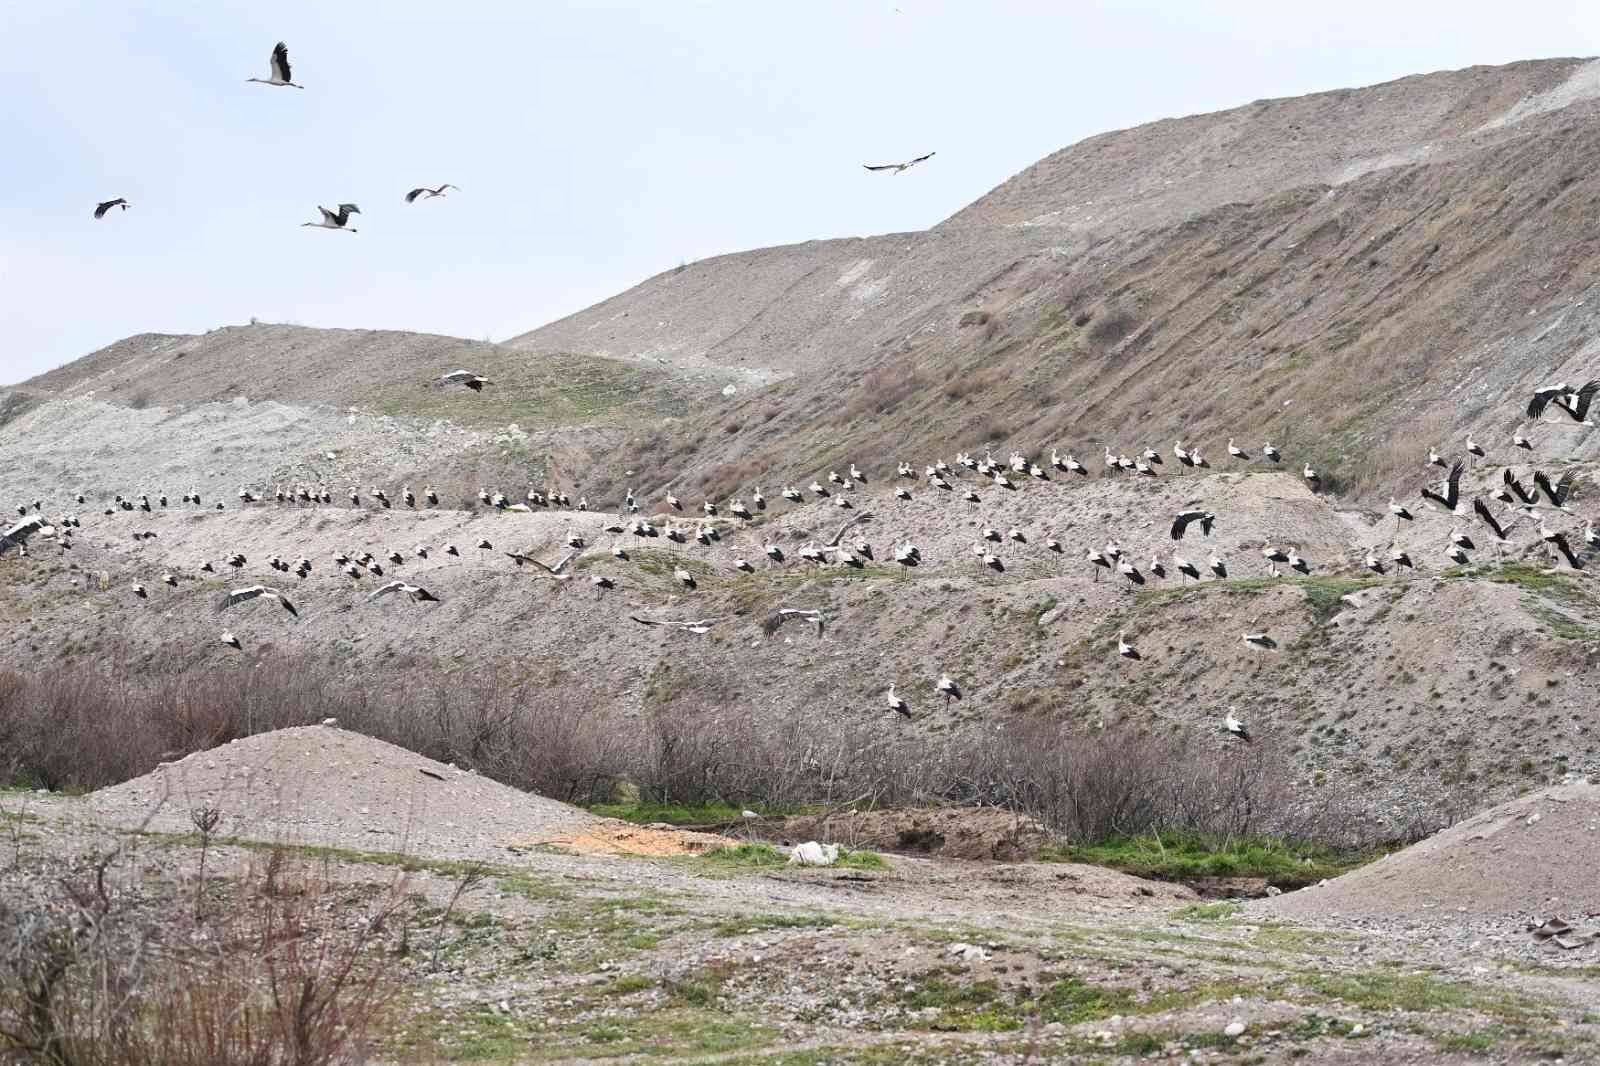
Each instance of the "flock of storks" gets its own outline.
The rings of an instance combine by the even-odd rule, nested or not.
[[[1442,512],[1486,525],[1498,551],[1521,521],[1533,521],[1546,552],[1558,552],[1573,569],[1584,566],[1571,537],[1546,525],[1545,511],[1568,514],[1579,483],[1573,470],[1554,481],[1542,470],[1532,472],[1531,486],[1506,467],[1490,497],[1504,506],[1498,514],[1483,498],[1472,498],[1469,514],[1460,490],[1465,461],[1451,462],[1431,448],[1426,463],[1449,469],[1443,481],[1420,490],[1423,501]],[[723,538],[717,519],[723,508],[743,525],[767,509],[768,499],[757,486],[749,499],[701,503],[703,517],[688,527],[676,524],[684,502],[670,490],[663,493],[663,514],[645,518],[631,487],[603,530],[608,533],[710,546]],[[1048,469],[1016,451],[1005,462],[960,452],[952,465],[940,459],[919,473],[911,463],[898,462],[895,477],[953,493],[961,474],[969,471],[998,489],[1015,491],[1024,479],[1050,480],[1052,472],[1089,476],[1089,469],[1073,455],[1051,450]],[[852,462],[844,475],[834,470],[809,484],[810,497],[853,513],[825,544],[809,542],[795,553],[810,563],[861,568],[876,558],[872,544],[862,538],[845,543],[845,534],[874,516],[856,508],[848,493],[867,483],[867,476]],[[0,534],[0,554],[15,546],[25,555],[30,538],[55,538],[66,553],[81,522],[75,513],[46,521],[41,500],[17,508],[21,519]],[[1112,540],[1102,548],[1086,547],[1083,557],[1097,581],[1101,570],[1117,572],[1132,588],[1169,573],[1160,553],[1144,571]],[[1593,426],[1587,416],[1600,380],[1573,389],[1563,383],[1538,389],[1527,410],[1535,420],[1553,406],[1580,426]],[[538,507],[590,511],[589,501],[551,488],[543,492],[530,489],[522,502],[481,488],[477,503],[499,512],[530,512]],[[428,559],[433,548],[419,544],[409,553],[336,553],[334,564],[352,580],[386,577],[385,566],[397,567],[412,558]],[[524,551],[502,551],[518,568],[527,564],[561,583],[573,578],[574,563],[589,546],[582,535],[570,533],[561,560],[548,565]],[[395,499],[376,485],[365,495],[354,485],[348,494],[352,507],[438,507],[440,495],[429,485],[420,496],[404,485]],[[1104,476],[1153,476],[1164,459],[1150,447],[1129,458],[1105,447]],[[1023,530],[984,527],[972,551],[984,569],[1005,571],[995,546],[1006,543],[1029,544]],[[216,604],[219,611],[256,600],[271,601],[294,617],[299,610],[281,588],[254,583],[228,591]],[[1174,514],[1169,535],[1175,546],[1194,529],[1208,539],[1219,521],[1216,512],[1190,506]],[[269,497],[280,505],[332,504],[333,496],[326,486],[280,485]],[[1294,547],[1262,549],[1269,577],[1283,576],[1278,563],[1299,574],[1310,574],[1312,565]],[[441,600],[422,585],[391,577],[368,596],[372,601],[401,592],[417,604]],[[166,495],[117,496],[104,513],[151,512],[169,507]],[[1380,576],[1393,567],[1417,568],[1407,552],[1398,549],[1383,556],[1369,549],[1363,565]],[[1465,565],[1475,545],[1467,528],[1453,527],[1444,553],[1454,565]],[[634,622],[705,634],[718,619],[669,620],[632,614]],[[460,370],[439,378],[439,385],[461,385],[476,392],[493,383],[479,374]],[[308,557],[290,562],[272,554],[267,563],[276,571],[306,579],[314,566]],[[1171,449],[1181,471],[1210,465],[1199,450],[1178,443]],[[923,564],[921,549],[908,541],[893,546],[892,559],[906,570]],[[1170,563],[1179,580],[1203,577],[1200,568],[1174,551]],[[820,611],[783,607],[776,619],[802,618],[823,630],[825,619]],[[933,686],[947,703],[963,698],[958,682],[944,673]],[[684,565],[673,564],[673,581],[685,593],[697,589],[696,574]],[[1124,630],[1117,634],[1116,655],[1136,662],[1143,658]],[[892,684],[884,696],[888,708],[909,719],[911,707]],[[1229,710],[1222,723],[1226,734],[1248,741],[1250,732]],[[1416,519],[1409,508],[1391,496],[1388,509],[1397,526]],[[760,545],[769,566],[786,562],[785,548],[768,540]],[[1228,578],[1228,562],[1212,550],[1206,567],[1216,579]],[[1244,632],[1242,642],[1262,649],[1277,646],[1266,632]],[[1585,548],[1600,549],[1600,537],[1590,520],[1580,533]],[[264,503],[270,498],[245,487],[238,494],[241,505]],[[809,496],[792,484],[780,492],[786,501],[803,504]],[[1230,439],[1228,457],[1239,464],[1256,461]],[[627,546],[614,539],[608,553],[620,563],[631,559]],[[596,573],[589,580],[598,591],[616,588],[615,579]],[[1267,441],[1259,452],[1268,463],[1282,462],[1280,450]],[[222,562],[236,573],[249,562],[243,553],[233,553]],[[1042,547],[1058,556],[1065,552],[1059,539],[1047,537]],[[731,566],[740,573],[754,572],[753,564],[741,556]],[[1301,473],[1315,491],[1320,478],[1308,464]],[[227,630],[218,641],[238,650],[243,644]],[[181,503],[203,506],[199,491],[183,494]],[[496,550],[486,537],[472,545],[482,554]],[[131,589],[139,599],[149,598],[149,588],[138,582]],[[462,550],[448,543],[439,551],[459,559]],[[1485,451],[1468,437],[1467,452],[1482,457]],[[161,583],[176,588],[178,576],[166,571]],[[135,531],[135,541],[156,538],[155,531]],[[910,500],[910,488],[896,487],[895,498]],[[199,572],[217,573],[211,561],[200,562]],[[975,502],[981,498],[969,487],[962,497]],[[1519,431],[1517,448],[1529,446]]]
[[[247,78],[246,82],[278,87],[305,88],[293,81],[287,46],[283,41],[274,46],[269,59],[269,76],[265,78]],[[320,228],[355,233],[360,232],[348,224],[352,215],[361,213],[359,206],[353,203],[339,203],[333,211],[319,205],[320,221],[301,223],[302,227]],[[419,199],[428,199],[445,196],[447,190],[460,191],[459,187],[447,182],[433,187],[424,186],[411,189],[404,197],[406,204],[414,203]],[[898,174],[931,158],[935,153],[930,152],[904,162],[863,166],[867,171]],[[119,197],[97,203],[92,217],[102,219],[112,210],[117,208],[126,211],[130,205],[126,198]]]

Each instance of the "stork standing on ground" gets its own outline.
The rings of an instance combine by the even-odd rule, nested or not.
[[[1226,733],[1248,743],[1252,739],[1244,723],[1238,719],[1231,709],[1226,712],[1223,727]]]
[[[936,684],[936,690],[945,696],[947,705],[953,700],[958,701],[962,699],[962,694],[958,685],[947,675],[941,675]]]
[[[909,707],[906,701],[895,694],[895,686],[892,682],[886,694],[886,703],[892,711],[907,718],[912,717]]]
[[[1118,635],[1117,650],[1120,657],[1138,661],[1141,657],[1136,647],[1126,641],[1126,630],[1121,630]]]

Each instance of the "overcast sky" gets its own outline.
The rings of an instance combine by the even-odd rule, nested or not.
[[[0,0],[6,25],[0,82],[0,382],[14,382],[136,332],[194,332],[256,318],[321,326],[396,328],[501,340],[588,305],[681,262],[767,244],[927,228],[1044,155],[1093,133],[1165,117],[1473,64],[1600,52],[1600,4],[1538,0],[1493,3],[1344,0],[1332,5],[1178,0],[966,3],[905,0],[692,3],[242,2],[107,4]],[[287,41],[300,91],[255,85],[277,40]],[[361,205],[355,236],[297,227],[340,200]],[[901,176],[869,175],[859,167],[932,151],[935,159]],[[447,199],[404,205],[406,189],[449,180],[463,189]],[[135,206],[96,223],[93,204],[119,195]]]

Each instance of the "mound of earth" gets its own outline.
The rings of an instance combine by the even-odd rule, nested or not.
[[[1015,861],[1028,860],[1049,838],[1044,828],[1030,818],[998,809],[895,809],[871,811],[844,811],[815,816],[795,816],[765,820],[755,828],[759,834],[789,844],[812,840],[841,843],[853,848],[940,856],[949,858]]]
[[[436,859],[507,860],[509,848],[528,841],[575,831],[599,820],[580,809],[519,790],[415,754],[385,742],[327,725],[283,729],[249,737],[160,766],[150,774],[95,792],[86,799],[91,812],[114,824],[170,832],[193,832],[193,811],[209,807],[221,813],[217,836],[287,844],[418,855]]]
[[[1339,915],[1463,921],[1556,915],[1572,920],[1600,913],[1600,785],[1582,781],[1541,790],[1499,805],[1411,847],[1325,883],[1259,904],[1265,911],[1290,917],[1319,919]]]

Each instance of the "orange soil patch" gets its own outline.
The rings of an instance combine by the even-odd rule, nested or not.
[[[580,854],[637,855],[666,856],[702,854],[717,847],[735,845],[736,841],[715,834],[680,830],[658,825],[641,826],[621,821],[605,820],[562,835],[535,842]]]

